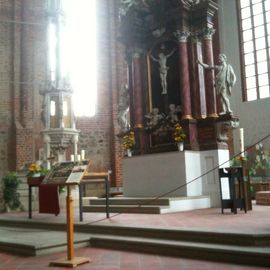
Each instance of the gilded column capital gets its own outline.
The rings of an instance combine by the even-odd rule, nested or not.
[[[185,31],[177,30],[173,33],[174,35],[178,41],[179,42],[187,42],[188,37],[192,34],[188,31]]]
[[[204,39],[208,40],[212,40],[212,37],[216,31],[213,27],[204,27],[202,31],[202,35]]]

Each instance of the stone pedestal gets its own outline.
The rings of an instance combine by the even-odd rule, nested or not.
[[[229,163],[225,163],[229,158],[229,154],[228,150],[211,150],[209,151],[189,151],[164,153],[140,156],[136,156],[131,158],[127,158],[123,160],[123,186],[124,196],[131,197],[155,197],[163,195],[166,197],[182,197],[209,195],[211,200],[211,207],[220,207],[220,196],[218,170],[210,171],[220,163],[223,167],[227,167]]]

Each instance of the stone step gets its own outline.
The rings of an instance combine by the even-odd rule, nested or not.
[[[139,207],[131,205],[112,205],[114,206],[109,206],[109,212],[112,213],[134,213],[153,214],[160,214],[164,206],[143,206]],[[106,210],[106,206],[98,205],[89,205],[87,206],[83,206],[83,212],[105,212]]]
[[[221,261],[226,262],[245,264],[249,265],[266,266],[270,266],[270,251],[269,247],[249,247],[214,244],[195,242],[186,242],[182,241],[154,239],[129,237],[101,236],[92,236],[90,239],[90,243],[92,247],[126,250],[145,253],[157,254],[185,258],[189,258],[203,260]]]
[[[169,206],[170,204],[170,199],[168,198],[161,198],[157,199],[153,198],[145,198],[119,197],[115,197],[113,198],[109,198],[109,204],[112,205],[152,205]],[[92,205],[105,205],[106,203],[106,199],[104,198],[96,198],[96,199],[84,197],[83,199],[85,203],[86,202],[89,201],[89,204]]]
[[[51,254],[56,252],[65,251],[67,248],[66,232],[64,231],[43,230],[31,228],[25,229],[27,228],[15,227],[6,227],[0,226],[0,250],[4,250],[6,252],[30,256],[34,256],[47,254]],[[89,234],[81,233],[74,233],[74,247],[82,247],[89,246],[89,241],[90,237]]]
[[[158,199],[154,198],[135,198],[133,197],[109,198],[110,212],[129,213],[141,213],[162,214],[193,210],[194,209],[201,209],[210,207],[210,198],[207,196],[191,196],[187,197],[183,197],[161,198]],[[84,206],[83,211],[88,212],[104,212],[106,208],[100,207],[105,205],[106,200],[104,198],[100,199],[90,199],[84,198],[83,203]],[[128,212],[129,208],[132,212]],[[87,200],[88,200],[90,205],[88,205]],[[148,211],[146,210],[148,206]],[[139,208],[136,210],[135,208]]]
[[[94,247],[129,250],[132,251],[189,258],[238,263],[251,265],[266,266],[270,266],[270,234],[262,233],[258,234],[242,233],[214,232],[207,230],[193,230],[169,228],[158,228],[103,225],[90,225],[77,223],[75,226],[75,244],[87,246],[89,244]],[[0,248],[13,252],[20,253],[27,255],[40,255],[54,252],[65,248],[66,223],[55,223],[39,221],[18,219],[6,220],[0,219],[0,230],[8,233],[0,233]]]
[[[221,231],[216,232],[211,230],[193,229],[179,229],[174,227],[164,228],[158,227],[136,226],[104,225],[95,225],[93,224],[89,225],[79,222],[74,224],[74,228],[76,232],[90,234],[107,235],[137,237],[141,237],[168,240],[175,240],[189,242],[202,242],[216,244],[224,244],[234,246],[245,246],[266,247],[270,247],[270,233],[231,232]],[[62,231],[66,231],[66,222],[59,222],[55,223],[42,221],[37,221],[33,219],[29,220],[16,218],[11,220],[2,218],[0,220],[0,226],[11,227],[30,228],[42,230]]]

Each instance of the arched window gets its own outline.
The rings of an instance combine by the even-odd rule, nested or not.
[[[62,78],[68,77],[74,92],[73,97],[73,107],[76,116],[92,116],[95,114],[97,82],[96,81],[96,69],[97,65],[96,56],[96,0],[50,0],[51,7],[56,7],[56,10],[61,10],[58,14],[61,22],[60,33],[57,33],[53,19],[49,25],[49,52],[51,72],[51,79],[55,81],[56,75],[56,62],[59,58],[60,76]],[[59,45],[59,55],[56,54],[56,45]],[[55,38],[55,32],[58,37],[58,42]]]
[[[255,100],[270,97],[270,87],[269,89],[270,81],[270,0],[238,0],[239,7],[240,29],[243,71],[243,83],[245,91],[244,94],[244,100],[247,101]]]

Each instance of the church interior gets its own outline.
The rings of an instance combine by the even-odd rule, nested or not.
[[[270,0],[0,0],[0,175],[0,269],[61,269],[66,266],[81,269],[167,269],[267,269],[270,265],[270,219],[268,214],[270,207]]]

